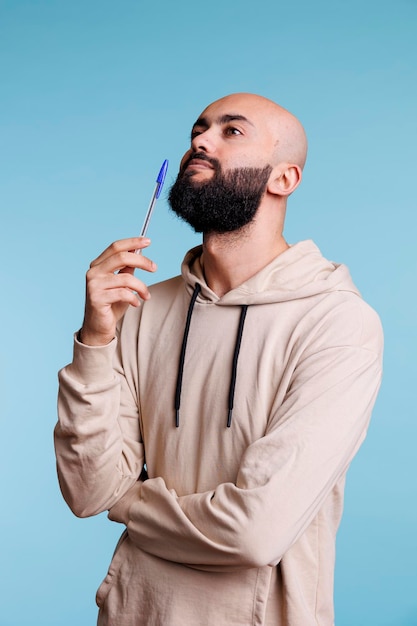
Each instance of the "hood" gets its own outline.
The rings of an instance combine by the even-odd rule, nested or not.
[[[187,252],[182,265],[182,275],[190,296],[190,301],[185,326],[180,355],[175,396],[175,426],[180,427],[180,405],[185,358],[189,331],[195,303],[209,303],[225,306],[240,306],[241,312],[238,326],[232,363],[228,403],[227,427],[231,427],[237,372],[238,359],[247,311],[250,305],[268,304],[296,300],[334,291],[347,291],[360,295],[351,279],[347,266],[334,264],[323,257],[317,247],[310,239],[291,246],[260,271],[236,288],[219,297],[209,288],[205,280],[201,245]]]
[[[324,258],[312,240],[306,240],[291,246],[256,274],[240,285],[219,298],[206,284],[202,261],[202,245],[198,246],[190,250],[185,257],[182,266],[182,275],[191,293],[198,283],[201,288],[197,300],[201,302],[210,302],[225,306],[264,304],[300,299],[327,292],[338,291],[347,291],[360,295],[351,278],[348,268],[344,265],[334,263]]]

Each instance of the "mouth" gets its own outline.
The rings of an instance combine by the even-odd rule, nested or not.
[[[202,170],[213,169],[212,165],[208,162],[202,159],[198,158],[192,158],[187,164],[185,169],[189,171],[190,170]]]
[[[215,169],[215,164],[211,162],[211,159],[204,154],[200,153],[195,154],[190,156],[190,158],[186,162],[183,167],[182,172],[198,171],[211,170]]]

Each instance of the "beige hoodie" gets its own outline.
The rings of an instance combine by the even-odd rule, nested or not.
[[[333,580],[336,533],[342,512],[345,472],[365,436],[381,377],[382,330],[377,315],[360,297],[345,266],[326,261],[311,240],[294,245],[248,281],[219,298],[206,285],[200,261],[201,247],[189,251],[182,266],[182,276],[152,286],[152,299],[138,309],[129,309],[120,325],[117,340],[104,347],[87,347],[75,341],[73,362],[60,372],[59,419],[55,432],[59,479],[64,497],[76,516],[90,516],[109,509],[109,518],[127,525],[97,596],[100,626],[231,626],[235,625],[326,626],[333,624]],[[179,365],[187,316],[189,324],[183,355],[183,365]],[[146,462],[148,480],[137,480]]]

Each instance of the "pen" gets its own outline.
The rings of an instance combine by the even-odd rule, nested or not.
[[[156,201],[159,197],[162,190],[166,174],[168,167],[168,161],[169,160],[165,159],[161,167],[158,175],[156,181],[156,186],[155,186],[142,228],[140,235],[141,237],[145,236],[147,231],[152,214]],[[141,250],[134,251],[138,254],[140,254]]]

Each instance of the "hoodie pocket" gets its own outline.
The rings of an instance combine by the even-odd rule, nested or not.
[[[102,608],[106,598],[113,584],[116,579],[125,557],[124,551],[123,547],[128,537],[127,529],[125,529],[120,538],[117,544],[106,576],[96,592],[96,603],[99,608]]]

